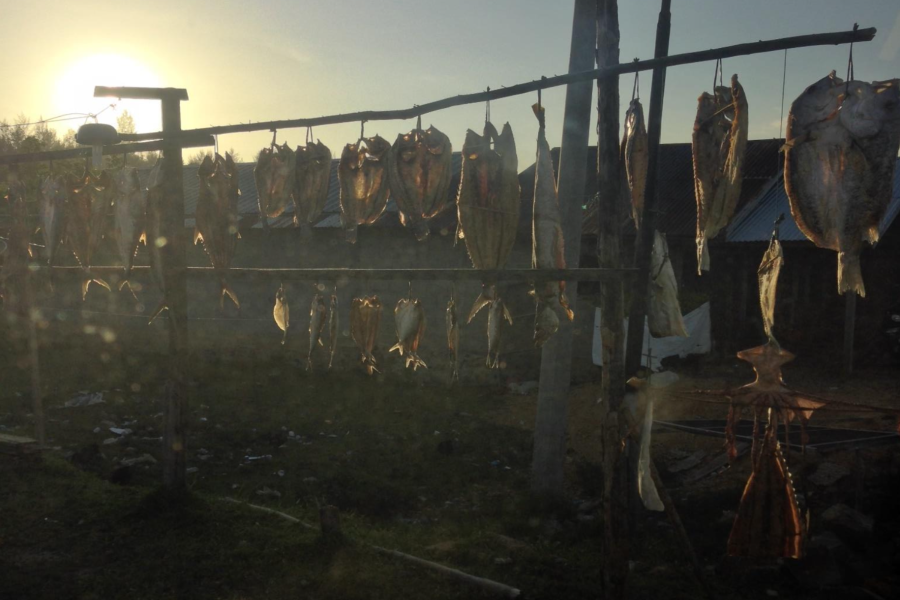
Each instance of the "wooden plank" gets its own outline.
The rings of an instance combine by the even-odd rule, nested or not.
[[[92,147],[81,147],[71,149],[9,155],[0,155],[0,165],[7,165],[37,162],[58,161],[92,156]],[[165,142],[161,140],[153,141],[102,146],[102,155],[116,155],[130,153],[137,153],[164,150]],[[184,148],[210,147],[214,145],[214,139],[211,135],[205,134],[197,135],[193,134],[179,139],[179,144]]]
[[[94,97],[116,97],[120,99],[149,99],[162,100],[185,101],[189,100],[186,88],[180,88],[124,87],[95,86],[94,93]]]
[[[486,92],[463,94],[402,109],[378,111],[365,111],[317,117],[248,123],[187,130],[183,133],[204,133],[213,135],[307,127],[365,121],[392,120],[405,120],[448,108],[500,99],[583,81],[590,81],[623,74],[739,56],[743,56],[780,50],[814,46],[847,44],[871,41],[875,37],[876,28],[868,28],[839,32],[815,34],[748,43],[651,59],[643,61],[631,61],[602,68],[558,76],[548,77],[529,82],[506,87],[498,86]],[[132,141],[164,138],[164,131],[133,134],[121,134],[122,139]]]

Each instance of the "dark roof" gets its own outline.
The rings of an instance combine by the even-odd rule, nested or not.
[[[685,236],[694,237],[696,233],[696,203],[694,189],[691,143],[674,144],[664,144],[660,145],[658,194],[660,215],[658,222],[659,231],[670,236]],[[783,161],[778,152],[784,141],[779,139],[748,141],[744,162],[743,183],[736,213],[759,194],[783,169]],[[583,234],[597,235],[598,222],[595,203],[590,201],[585,212],[583,224]],[[593,176],[586,191],[587,197],[592,198],[596,192],[596,147],[591,147],[589,158],[590,172]]]
[[[783,214],[785,218],[779,229],[779,238],[783,241],[807,242],[805,235],[800,231],[792,217],[788,199],[785,191],[783,173],[768,184],[757,197],[736,214],[727,230],[726,242],[764,242],[769,240],[774,222],[779,215]],[[900,213],[900,168],[895,168],[894,173],[892,198],[887,210],[879,226],[879,234],[883,235]]]

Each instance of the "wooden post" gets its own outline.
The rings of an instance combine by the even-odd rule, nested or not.
[[[856,315],[856,310],[857,294],[853,291],[849,291],[844,294],[845,302],[844,333],[842,376],[849,377],[852,373],[853,369],[854,349],[854,342]]]
[[[572,347],[574,324],[561,317],[559,331],[544,344],[542,349],[532,468],[532,491],[544,497],[558,497],[563,493],[568,401],[571,373]],[[569,84],[567,88],[562,140],[558,172],[558,193],[565,244],[566,267],[573,268],[579,265],[582,216],[585,188],[593,87],[590,81]],[[596,37],[596,0],[575,0],[570,51],[569,73],[591,69],[593,65]],[[577,281],[567,281],[566,286],[570,307],[576,311]]]
[[[598,596],[615,600],[624,598],[628,571],[629,541],[631,530],[630,508],[635,490],[633,479],[629,474],[626,440],[628,435],[630,413],[624,402],[625,393],[624,334],[624,283],[620,280],[603,282],[600,297],[602,349],[603,366],[600,397],[600,433],[603,486],[601,499],[603,527],[603,548],[601,557],[602,587]],[[598,80],[598,209],[599,231],[598,241],[599,267],[620,266],[620,233],[624,207],[621,189],[622,179],[619,158],[619,86],[617,76]],[[597,0],[597,65],[601,68],[619,63],[619,34],[617,0]],[[639,352],[641,347],[639,338],[636,346]],[[646,282],[646,266],[642,275]]]
[[[636,238],[635,259],[634,265],[643,273],[633,282],[629,318],[625,371],[629,375],[636,373],[639,368],[645,317],[647,311],[648,275],[650,260],[657,220],[657,203],[658,163],[666,70],[664,66],[653,69],[648,124],[648,168],[641,228]],[[671,24],[670,0],[662,0],[658,21],[654,59],[668,56],[669,41]]]
[[[24,281],[26,298],[26,315],[28,332],[29,359],[31,374],[32,402],[35,424],[35,434],[40,446],[46,446],[46,421],[43,406],[39,366],[39,349],[36,324],[37,312],[34,308],[34,283],[35,275],[29,270]]]

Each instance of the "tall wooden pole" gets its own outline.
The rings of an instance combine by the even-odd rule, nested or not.
[[[602,586],[600,597],[615,599],[624,598],[628,566],[630,527],[630,509],[634,490],[629,473],[626,446],[629,412],[625,405],[624,334],[624,283],[620,280],[603,282],[600,297],[602,349],[603,368],[600,397],[600,436],[602,459],[603,487],[602,495],[603,545],[601,558]],[[599,267],[620,266],[620,229],[624,213],[621,167],[619,157],[619,87],[618,76],[598,80],[598,208],[599,230],[598,243]],[[617,0],[597,0],[597,63],[599,68],[619,64],[619,33]]]
[[[163,263],[169,272],[166,292],[168,304],[169,346],[169,371],[165,389],[164,425],[163,434],[163,486],[171,492],[178,493],[185,491],[186,460],[184,422],[187,399],[185,368],[188,356],[187,286],[186,281],[186,250],[184,224],[183,165],[182,150],[179,141],[175,140],[166,145],[164,151],[164,184],[170,210],[164,216],[164,236],[167,242],[163,249]],[[180,97],[171,94],[161,97],[163,131],[167,133],[177,133],[181,131]]]
[[[657,220],[657,203],[658,162],[666,69],[664,66],[653,70],[648,125],[648,168],[641,228],[636,240],[635,265],[642,274],[632,283],[631,304],[629,314],[625,372],[629,375],[635,374],[639,367],[643,340],[644,322],[647,311],[647,300],[649,280],[648,276],[650,260]],[[654,58],[661,58],[667,56],[668,52],[671,23],[670,0],[663,0],[658,20]]]
[[[571,373],[572,344],[574,327],[567,319],[561,319],[559,331],[544,344],[542,351],[532,468],[532,490],[541,496],[552,497],[561,495],[563,489],[566,446],[567,410]],[[576,268],[579,263],[582,217],[585,189],[587,156],[590,137],[591,103],[593,87],[590,81],[568,84],[566,95],[562,142],[558,172],[558,195],[560,206],[567,268]],[[575,0],[569,66],[569,73],[592,69],[596,39],[596,0]],[[566,281],[570,307],[576,311],[577,281]]]

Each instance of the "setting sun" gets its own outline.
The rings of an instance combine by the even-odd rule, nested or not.
[[[98,117],[99,121],[115,125],[116,119],[125,109],[133,116],[137,130],[151,130],[158,129],[160,124],[159,102],[135,100],[117,100],[113,98],[93,98],[94,87],[98,85],[156,87],[160,86],[160,78],[144,64],[130,57],[116,54],[96,54],[79,59],[69,65],[57,81],[55,95],[55,105],[59,113],[78,112],[87,112],[96,113],[112,103],[116,104],[116,110],[108,110]]]

